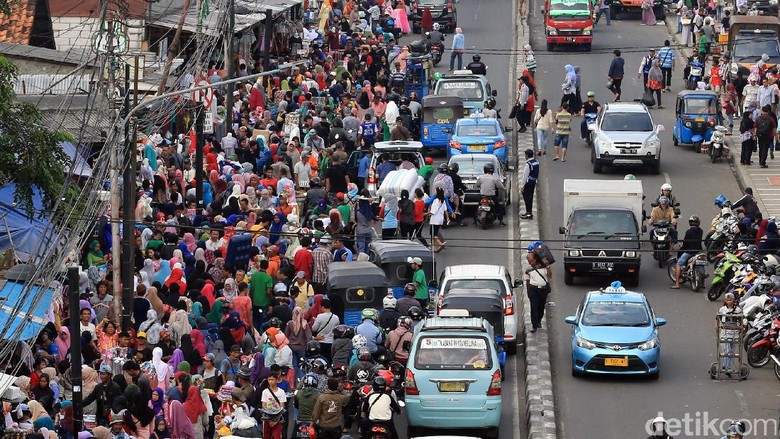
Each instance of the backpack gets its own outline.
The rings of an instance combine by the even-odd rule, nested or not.
[[[757,135],[763,137],[770,136],[772,129],[772,122],[769,118],[769,116],[762,116],[758,118],[756,126],[757,131]]]

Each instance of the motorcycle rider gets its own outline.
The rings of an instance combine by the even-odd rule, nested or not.
[[[368,439],[371,431],[374,426],[384,426],[391,434],[391,439],[399,439],[393,421],[393,413],[400,414],[401,408],[397,401],[391,396],[387,390],[388,383],[384,377],[376,377],[372,383],[372,392],[368,394],[364,402],[361,410],[364,414],[364,419],[361,420],[361,438]]]
[[[425,319],[426,315],[423,311],[419,306],[414,306],[409,309],[408,316],[412,321],[412,327],[411,331],[414,332],[415,328]]]
[[[587,91],[587,101],[583,103],[582,108],[579,115],[583,116],[580,128],[582,140],[587,140],[588,136],[588,131],[587,122],[584,116],[591,113],[596,114],[600,113],[601,109],[601,105],[595,100],[595,91]]]
[[[703,230],[700,227],[700,218],[696,215],[692,215],[689,219],[690,228],[686,232],[681,246],[679,250],[675,270],[675,284],[669,288],[676,289],[680,288],[679,282],[682,270],[685,266],[691,257],[702,251],[703,247],[702,243],[704,234]]]
[[[476,75],[487,75],[487,66],[481,62],[481,57],[478,53],[472,56],[472,62],[467,65],[466,68],[467,70],[471,70],[472,73]]]
[[[753,223],[761,222],[762,215],[756,202],[753,196],[753,191],[751,187],[746,187],[744,190],[744,196],[735,202],[732,207],[734,209],[742,208],[744,212],[745,217],[750,218]]]
[[[318,389],[319,379],[314,373],[308,373],[303,377],[302,384],[303,388],[295,393],[294,406],[297,410],[297,415],[296,422],[306,423],[310,423],[312,419],[312,415],[317,398],[319,397],[321,393]]]
[[[396,309],[401,316],[406,316],[411,308],[416,306],[419,307],[420,303],[414,298],[416,294],[416,285],[413,283],[407,283],[404,287],[404,296],[396,301]]]
[[[362,347],[357,349],[357,355],[358,361],[349,368],[348,380],[361,384],[367,384],[372,378],[376,364],[373,360],[371,355],[367,347]]]
[[[673,188],[671,184],[667,183],[663,183],[660,189],[660,193],[656,199],[654,203],[651,204],[651,206],[655,207],[660,204],[660,198],[666,196],[669,200],[670,206],[673,208],[679,205],[676,199],[672,192]]]
[[[432,31],[427,33],[426,48],[429,53],[434,45],[438,45],[443,48],[443,44],[445,36],[440,30],[440,23],[434,23]]]
[[[744,435],[746,430],[746,426],[744,422],[738,420],[732,422],[728,429],[726,433],[728,434],[721,439],[744,439]]]
[[[652,434],[647,439],[674,439],[666,432],[667,422],[663,417],[659,416],[652,420]]]
[[[384,338],[383,333],[376,324],[377,320],[377,316],[376,311],[372,308],[364,308],[361,314],[362,324],[358,325],[355,331],[358,334],[362,335],[366,338],[367,342],[366,346],[371,354],[375,356],[382,345],[383,347]]]
[[[354,328],[347,325],[342,324],[333,329],[334,341],[332,347],[332,364],[334,370],[349,365],[353,350],[352,339],[354,336]]]
[[[482,113],[483,117],[490,119],[498,119],[498,113],[495,109],[496,101],[494,97],[490,97],[485,101]]]
[[[652,209],[648,223],[649,226],[653,226],[658,222],[665,220],[669,221],[671,225],[670,232],[672,242],[676,241],[677,237],[676,226],[676,220],[674,217],[674,210],[670,205],[670,199],[664,195],[659,198],[659,205]]]
[[[412,330],[413,322],[411,318],[407,316],[400,316],[397,321],[397,326],[393,331],[389,333],[386,343],[386,346],[390,352],[394,355],[396,361],[404,365],[408,362],[409,350],[411,345],[412,335]]]
[[[379,325],[385,332],[389,332],[395,329],[397,324],[398,319],[402,314],[397,309],[397,301],[391,291],[383,300],[383,310],[380,312],[378,317]]]
[[[466,188],[465,184],[464,184],[460,175],[458,175],[459,169],[459,165],[455,162],[448,166],[448,174],[452,181],[455,195],[455,200],[451,204],[456,214],[456,218],[455,222],[459,225],[466,225],[463,220],[459,210],[460,206],[461,197],[465,194]]]
[[[507,190],[498,177],[494,175],[495,168],[492,163],[486,163],[483,168],[484,175],[478,177],[476,184],[477,189],[480,191],[480,197],[486,197],[492,200],[496,215],[499,221],[499,226],[506,226],[503,220],[505,212],[505,207],[503,203],[503,193]],[[474,226],[478,225],[475,211],[475,219]]]

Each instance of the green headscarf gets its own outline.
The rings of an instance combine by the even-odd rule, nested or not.
[[[223,309],[224,305],[222,301],[218,299],[214,303],[209,313],[205,317],[210,323],[214,323],[218,325],[222,324],[223,313]]]
[[[104,261],[104,256],[103,252],[99,248],[100,244],[98,240],[94,240],[90,242],[88,247],[89,251],[85,259],[86,259],[87,267],[89,267],[102,264]]]
[[[182,361],[177,367],[177,371],[181,371],[190,374],[191,370],[190,364],[186,361]]]
[[[196,323],[198,318],[202,317],[203,315],[202,311],[203,307],[200,302],[193,302],[192,306],[191,311],[188,315],[189,320],[192,327],[196,327],[197,325]]]

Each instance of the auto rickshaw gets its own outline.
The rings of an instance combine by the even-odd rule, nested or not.
[[[406,59],[406,71],[404,93],[409,98],[413,92],[417,94],[418,100],[429,94],[431,77],[433,70],[432,57],[429,55],[423,55],[415,56],[417,52],[412,52],[412,55]]]
[[[448,147],[451,135],[454,129],[456,121],[463,116],[463,112],[464,106],[462,98],[453,96],[438,96],[430,95],[424,97],[422,103],[421,138],[424,148],[444,148]]]
[[[686,90],[678,93],[675,108],[676,120],[673,131],[673,142],[675,146],[681,145],[692,145],[694,151],[701,152],[702,144],[710,140],[715,127],[723,124],[721,113],[720,102],[716,92],[708,90]]]
[[[369,247],[369,260],[382,269],[387,279],[388,289],[392,289],[394,297],[399,298],[403,297],[403,291],[405,284],[412,282],[413,273],[410,262],[410,258],[419,257],[423,262],[423,270],[428,281],[435,279],[435,270],[433,256],[429,249],[417,241],[403,240],[388,240],[386,241],[372,241]],[[433,310],[433,301],[435,297],[429,290],[430,305],[428,309]]]
[[[384,271],[373,263],[365,261],[355,261],[351,262],[341,262],[331,263],[328,267],[327,285],[328,297],[331,303],[332,312],[337,315],[342,323],[352,326],[358,326],[361,322],[361,311],[366,308],[382,309],[382,302],[388,291],[386,277]]]

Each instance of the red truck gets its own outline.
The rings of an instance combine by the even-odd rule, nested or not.
[[[545,32],[548,51],[553,51],[556,46],[568,45],[582,47],[587,51],[591,51],[594,10],[592,2],[588,0],[546,0],[542,13],[545,19]]]

